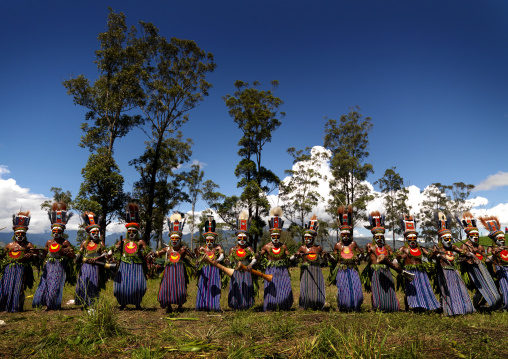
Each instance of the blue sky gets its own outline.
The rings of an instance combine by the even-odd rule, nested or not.
[[[50,187],[59,187],[77,194],[88,152],[78,146],[85,109],[74,105],[61,83],[68,78],[83,74],[93,80],[97,75],[94,51],[98,49],[97,34],[106,30],[107,6],[125,14],[129,25],[135,25],[138,21],[153,22],[164,36],[192,39],[204,50],[213,53],[218,67],[208,78],[214,87],[203,103],[189,114],[191,119],[183,128],[184,135],[194,140],[192,160],[204,163],[205,177],[219,184],[224,194],[238,194],[234,169],[240,159],[236,155],[240,132],[228,114],[222,96],[233,92],[235,80],[250,82],[258,79],[267,89],[272,78],[281,81],[276,93],[284,102],[286,116],[263,153],[264,165],[280,175],[293,164],[285,149],[322,145],[325,117],[337,119],[351,106],[359,105],[363,114],[371,117],[374,126],[370,136],[370,159],[375,171],[368,179],[371,183],[380,178],[386,169],[395,166],[407,183],[422,189],[434,182],[449,184],[461,181],[483,186],[474,195],[489,199],[486,208],[507,203],[508,168],[504,157],[505,137],[508,132],[508,3],[500,1],[314,1],[193,1],[181,2],[159,1],[128,2],[122,1],[7,1],[0,2],[0,30],[2,34],[0,97],[0,119],[2,126],[0,137],[0,173],[7,189],[13,182],[29,196],[51,196]],[[127,162],[142,153],[146,137],[139,129],[116,143],[115,156],[129,189],[138,176]]]

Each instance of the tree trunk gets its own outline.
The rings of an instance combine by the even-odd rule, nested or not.
[[[150,242],[150,236],[152,229],[152,218],[153,210],[154,196],[156,181],[156,177],[158,169],[158,162],[160,155],[160,149],[163,138],[163,135],[159,135],[158,140],[156,145],[155,154],[153,160],[152,170],[150,174],[150,182],[148,196],[148,202],[146,206],[146,224],[144,234],[144,239],[148,246]]]

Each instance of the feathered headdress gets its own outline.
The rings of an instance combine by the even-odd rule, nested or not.
[[[235,233],[237,236],[242,233],[247,235],[249,230],[250,222],[248,219],[248,215],[247,211],[242,211],[237,220],[237,230]]]
[[[351,232],[352,228],[352,219],[353,209],[351,205],[347,206],[347,211],[344,206],[340,206],[338,209],[338,223],[340,226],[341,232]]]
[[[369,215],[369,219],[371,232],[374,235],[378,233],[380,233],[384,234],[385,232],[385,227],[384,229],[385,223],[385,215],[381,215],[379,211],[374,211]]]
[[[438,229],[437,232],[439,238],[446,234],[451,234],[451,218],[452,220],[451,214],[445,215],[444,213],[435,211],[437,212],[434,212],[434,219]]]
[[[270,214],[271,218],[269,223],[270,225],[270,230],[271,234],[278,233],[280,233],[282,230],[284,222],[282,219],[283,212],[281,207],[275,207],[270,210]]]
[[[48,215],[51,223],[51,227],[60,227],[63,229],[65,229],[68,222],[73,215],[73,212],[67,212],[67,204],[63,202],[54,202],[52,205],[52,211],[48,212]]]
[[[501,229],[499,220],[497,216],[488,216],[482,217],[484,216],[480,217],[479,218],[479,219],[485,228],[485,229],[489,230],[489,235],[488,233],[489,238],[494,239],[499,235],[503,235],[504,237],[504,233]]]
[[[215,239],[219,236],[218,235],[215,231],[216,226],[216,222],[213,217],[214,216],[210,214],[209,216],[208,214],[208,219],[209,220],[205,221],[204,227],[204,231],[203,236],[204,234],[205,238],[212,237]]]
[[[305,227],[304,234],[309,234],[315,237],[317,236],[317,232],[319,225],[317,218],[317,217],[314,213],[309,222],[305,223]]]
[[[14,232],[22,231],[26,232],[28,230],[29,224],[31,218],[30,215],[30,211],[25,211],[21,212],[21,211],[16,214],[13,214],[13,228]]]
[[[414,216],[408,215],[404,215],[400,220],[401,226],[404,231],[404,237],[406,237],[410,234],[417,234],[416,227],[416,222],[413,217]]]
[[[91,229],[95,228],[99,228],[99,220],[97,215],[96,215],[92,212],[84,212],[82,216],[82,218],[86,226],[85,229],[86,232],[90,232]]]
[[[129,203],[127,207],[126,216],[126,222],[125,227],[127,228],[134,227],[137,229],[141,228],[140,227],[140,220],[139,207],[137,204],[133,203]]]
[[[185,223],[185,217],[182,222],[182,217],[181,213],[177,212],[176,212],[172,214],[167,222],[170,231],[169,236],[176,235],[177,235],[182,238],[182,234]]]
[[[457,216],[456,219],[458,223],[459,223],[466,233],[468,235],[473,232],[479,232],[478,228],[477,227],[476,220],[470,212],[465,212],[467,213],[464,213],[461,221]]]

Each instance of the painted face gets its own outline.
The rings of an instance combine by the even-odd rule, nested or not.
[[[127,232],[128,238],[132,241],[136,239],[138,234],[138,230],[135,228],[131,228],[133,227],[129,228],[128,228]]]
[[[62,228],[58,227],[54,227],[52,230],[52,235],[54,239],[58,239],[62,237],[63,232]]]
[[[444,248],[445,247],[450,247],[452,244],[452,235],[450,234],[445,234],[441,237]]]
[[[471,242],[475,243],[479,243],[479,233],[475,231],[468,233],[468,238]]]
[[[341,234],[342,241],[347,243],[351,241],[351,235],[349,231],[342,231]]]
[[[279,233],[275,233],[271,235],[271,240],[273,244],[278,244],[280,240],[280,235]]]
[[[237,241],[238,245],[243,246],[247,245],[246,244],[246,240],[247,236],[244,234],[242,233],[237,236]]]
[[[310,235],[306,234],[304,237],[305,244],[307,245],[311,245],[313,242],[314,238]]]
[[[26,237],[26,233],[23,231],[16,231],[14,235],[17,242],[22,242],[24,241]]]
[[[413,234],[414,235],[409,235],[407,238],[408,243],[409,247],[414,249],[418,247],[417,238],[417,236]]]
[[[212,249],[214,245],[215,241],[215,238],[211,236],[207,236],[209,237],[206,237],[206,244],[208,248],[208,249]]]
[[[90,238],[94,241],[98,241],[99,239],[99,234],[100,232],[98,228],[94,228],[90,230]]]
[[[180,236],[176,234],[172,234],[174,235],[171,235],[170,239],[172,243],[173,248],[174,247],[179,245],[180,244],[180,240],[181,240]]]
[[[375,235],[374,238],[375,241],[378,246],[381,246],[385,245],[385,238],[383,234],[379,233]]]
[[[495,239],[496,239],[496,242],[498,246],[504,246],[505,244],[505,235],[503,234],[498,234]]]

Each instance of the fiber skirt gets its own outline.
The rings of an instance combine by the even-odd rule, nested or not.
[[[348,268],[344,269],[339,269],[336,276],[337,294],[337,306],[340,311],[360,311],[363,300],[363,294],[359,274],[357,270],[353,268]]]
[[[251,273],[245,271],[235,270],[231,278],[230,283],[230,287],[228,297],[228,304],[230,308],[235,309],[247,309],[251,308],[254,304],[254,290],[252,277]]]
[[[395,312],[400,310],[400,305],[396,295],[395,287],[392,274],[389,268],[379,268],[379,269],[371,271],[372,306],[374,310],[378,310],[386,312]]]
[[[498,276],[499,282],[499,290],[503,298],[503,307],[504,309],[508,309],[508,267],[502,266],[496,266],[497,278]]]
[[[81,267],[80,273],[77,282],[75,294],[75,303],[83,305],[90,306],[98,299],[99,295],[99,267],[93,264],[83,263]]]
[[[217,267],[206,265],[202,267],[198,282],[198,290],[196,300],[196,305],[195,309],[198,311],[220,311],[221,283],[220,271]]]
[[[117,272],[114,279],[114,295],[117,299],[118,303],[122,306],[130,304],[138,306],[140,305],[143,297],[147,289],[147,285],[142,264],[131,263],[131,264],[121,261]]]
[[[294,299],[291,284],[291,280],[288,271],[286,267],[269,266],[266,271],[266,274],[273,275],[272,282],[264,281],[264,296],[263,311],[288,310],[292,307]]]
[[[174,264],[166,266],[163,273],[163,277],[161,281],[158,296],[158,300],[162,308],[165,308],[169,305],[174,304],[180,306],[186,302],[187,298],[187,287],[185,279],[185,269],[183,263],[179,262]]]
[[[427,310],[435,310],[441,307],[440,303],[435,296],[431,287],[428,276],[426,272],[414,269],[407,271],[415,275],[414,280],[410,282],[405,278],[405,291],[409,307],[412,309],[417,309],[419,308]]]
[[[444,314],[448,316],[461,315],[473,313],[475,311],[467,289],[462,279],[457,271],[453,269],[442,269],[438,271],[437,277],[441,296],[441,302]]]
[[[483,263],[476,264],[468,264],[467,269],[469,276],[474,285],[478,291],[483,297],[488,304],[489,307],[493,308],[497,308],[501,303],[501,297],[491,276],[487,269]]]
[[[319,265],[309,265],[307,266],[302,266],[301,271],[300,286],[299,307],[305,309],[322,310],[325,304],[325,283],[321,268]]]
[[[5,268],[4,273],[0,281],[0,311],[14,312],[18,312],[23,310],[24,301],[25,297],[24,292],[24,286],[25,266],[21,264],[12,263]]]
[[[66,278],[66,274],[64,265],[62,261],[47,261],[44,266],[39,285],[34,295],[32,303],[32,307],[47,306],[48,309],[52,310],[61,308],[63,290]]]

